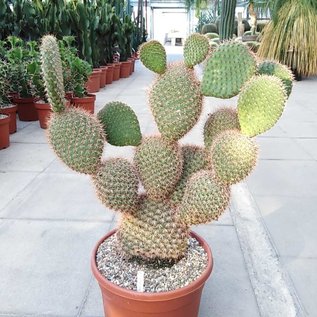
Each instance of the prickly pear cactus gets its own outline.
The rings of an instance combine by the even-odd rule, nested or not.
[[[47,91],[54,112],[49,124],[48,138],[56,154],[63,162],[76,171],[90,175],[99,198],[104,205],[122,214],[117,236],[122,253],[126,257],[137,257],[151,261],[155,260],[176,261],[184,256],[187,249],[190,226],[217,220],[226,209],[230,199],[230,185],[244,180],[251,172],[257,161],[257,145],[252,137],[271,128],[281,116],[287,97],[283,83],[292,79],[283,66],[265,62],[259,65],[258,72],[266,75],[256,75],[256,59],[244,44],[233,42],[219,43],[210,55],[210,46],[207,38],[194,34],[186,42],[184,49],[185,62],[167,65],[165,48],[158,41],[151,41],[142,45],[140,55],[145,66],[158,74],[149,94],[149,101],[160,135],[141,137],[139,123],[133,109],[119,102],[111,102],[98,114],[98,118],[77,109],[64,108],[64,93],[58,48],[54,36],[44,36],[41,49],[43,73]],[[225,99],[237,95],[237,108],[222,107],[210,114],[208,118],[204,117],[204,147],[190,144],[181,145],[179,140],[193,128],[201,116],[203,105],[203,95]],[[103,154],[106,137],[110,144],[117,146],[136,146],[133,160],[107,158],[107,146]],[[193,66],[201,62],[208,58],[201,83],[197,78]]]

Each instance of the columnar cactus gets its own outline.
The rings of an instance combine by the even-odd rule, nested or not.
[[[228,206],[230,197],[230,185],[245,179],[257,163],[257,145],[252,137],[271,128],[281,116],[287,97],[283,83],[284,75],[277,77],[280,73],[278,64],[274,69],[266,63],[259,66],[258,72],[266,75],[257,75],[255,58],[245,45],[232,42],[221,44],[210,55],[206,39],[194,34],[185,44],[185,62],[167,65],[165,48],[154,40],[141,46],[141,60],[151,70],[158,74],[149,96],[149,103],[161,135],[141,137],[139,123],[135,114],[131,108],[119,102],[111,102],[94,117],[84,111],[64,108],[64,95],[58,49],[55,38],[51,36],[44,36],[41,49],[43,73],[49,98],[54,112],[49,125],[48,138],[58,157],[73,170],[90,175],[101,202],[106,206],[122,214],[121,223],[117,232],[117,238],[123,255],[151,261],[155,260],[176,261],[186,254],[190,226],[217,220]],[[237,109],[225,107],[219,108],[207,118],[204,129],[205,148],[194,145],[180,145],[179,140],[191,130],[201,115],[203,104],[203,94],[224,99],[238,95]],[[102,158],[106,138],[114,146],[135,146],[134,160]],[[208,58],[201,85],[195,74],[194,65],[204,60],[207,54]]]

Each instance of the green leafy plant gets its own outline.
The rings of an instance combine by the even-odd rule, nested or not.
[[[228,98],[238,94],[238,110],[223,108],[219,109],[208,118],[204,131],[205,147],[182,145],[178,142],[197,122],[201,113],[203,97],[205,90],[196,77],[192,67],[203,59],[200,50],[189,55],[200,56],[187,66],[182,62],[166,66],[165,53],[153,43],[141,47],[141,56],[146,53],[145,66],[156,72],[155,61],[159,55],[159,74],[151,89],[149,100],[160,134],[140,138],[138,133],[133,162],[121,158],[101,159],[108,132],[109,143],[116,145],[132,145],[129,135],[140,130],[134,111],[126,105],[114,102],[109,104],[98,114],[97,118],[77,109],[66,109],[57,97],[53,104],[54,111],[48,131],[48,138],[58,157],[72,169],[91,176],[99,198],[105,206],[121,213],[121,222],[117,232],[117,237],[122,254],[128,257],[135,257],[150,261],[176,261],[183,257],[187,249],[190,226],[217,220],[229,204],[230,192],[230,185],[242,181],[253,169],[257,161],[257,145],[252,137],[267,130],[274,125],[280,116],[285,104],[287,97],[282,81],[278,77],[267,75],[256,75],[256,62],[254,56],[243,44],[229,42],[219,45],[208,59],[204,77],[208,87],[216,86],[207,90],[207,94],[216,97]],[[41,51],[45,81],[49,94],[64,96],[58,49],[55,38],[47,35],[43,40]],[[126,122],[123,132],[118,120]],[[184,46],[191,47],[192,36]]]

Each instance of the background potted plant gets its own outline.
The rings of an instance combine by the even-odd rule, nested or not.
[[[117,230],[109,233],[98,242],[94,250],[91,263],[93,272],[101,288],[106,317],[117,317],[161,316],[170,317],[197,317],[202,289],[211,272],[213,263],[210,249],[203,239],[190,231],[190,226],[217,220],[229,203],[231,185],[239,182],[249,175],[257,161],[257,146],[253,137],[270,129],[279,119],[284,109],[287,98],[286,88],[278,70],[265,63],[258,68],[254,56],[243,43],[229,41],[222,44],[208,57],[201,84],[196,77],[193,68],[209,55],[209,41],[204,35],[193,34],[186,40],[184,48],[184,62],[167,65],[165,48],[157,40],[146,43],[140,48],[140,58],[146,67],[159,74],[149,94],[149,102],[160,134],[142,138],[137,117],[130,107],[120,102],[110,102],[99,112],[97,118],[77,109],[66,109],[59,96],[64,96],[58,46],[53,36],[44,36],[41,51],[43,72],[49,98],[54,112],[51,119],[48,134],[49,141],[58,157],[73,170],[90,175],[98,196],[104,205],[121,213],[121,221]],[[209,115],[204,127],[204,146],[183,145],[178,141],[196,125],[203,107],[203,95],[226,99],[239,95],[237,109],[221,108]],[[105,141],[115,146],[136,146],[133,163],[123,158],[102,159]],[[171,277],[170,272],[176,267],[181,274]],[[188,255],[193,251],[198,256],[195,260]],[[189,270],[183,270],[184,260]]]

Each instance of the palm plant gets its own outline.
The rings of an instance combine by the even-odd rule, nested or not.
[[[307,76],[317,74],[317,2],[314,0],[276,0],[273,20],[264,28],[262,40],[258,53],[259,56],[263,58],[275,59],[289,66],[297,74]]]

